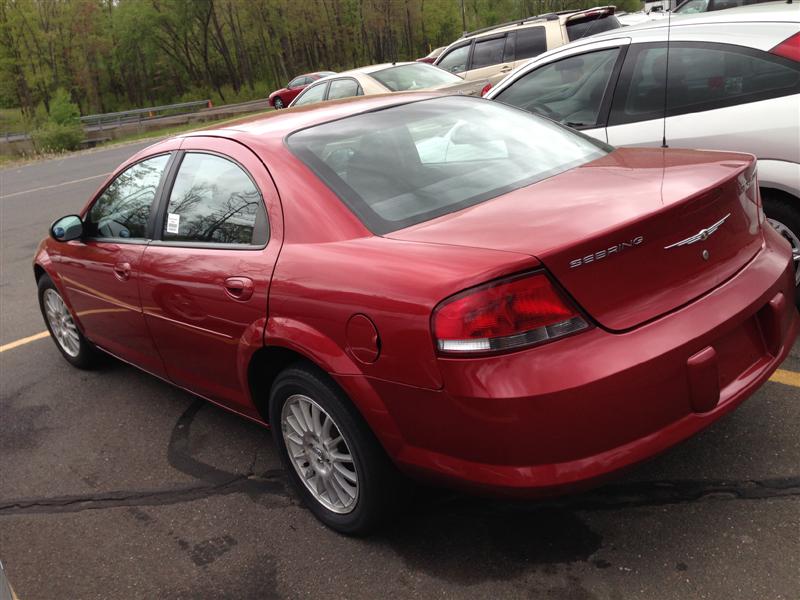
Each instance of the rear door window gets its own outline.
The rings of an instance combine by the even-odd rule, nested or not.
[[[499,94],[496,99],[500,101],[553,119],[573,127],[596,127],[604,117],[601,113],[602,104],[620,52],[620,48],[611,48],[603,50],[569,57],[548,64],[534,70],[519,79]]]
[[[503,58],[505,43],[505,36],[488,39],[484,39],[476,41],[473,53],[471,69],[475,69],[498,64],[503,62]]]
[[[668,117],[715,109],[800,93],[800,64],[765,52],[732,45],[677,42],[671,45],[668,56],[666,45],[642,45],[628,54],[620,84],[615,95],[610,124],[622,124],[662,117],[665,109],[664,83],[669,55],[669,87],[666,97],[666,109]]]
[[[325,99],[325,92],[328,86],[327,82],[308,87],[298,96],[293,105],[294,106],[300,106],[319,102]]]
[[[350,78],[331,80],[328,95],[329,100],[352,97],[364,94],[363,93],[357,81]]]
[[[453,73],[458,73],[466,71],[471,45],[467,44],[456,48],[447,53],[436,65],[440,68]]]
[[[261,194],[252,179],[237,163],[217,155],[195,152],[190,152],[184,156],[171,191],[161,237],[166,241],[251,245],[263,246],[267,242],[268,232],[266,214]]]
[[[88,213],[85,224],[88,237],[97,238],[139,239],[147,238],[147,224],[150,217],[152,206],[165,168],[169,160],[169,155],[165,154],[144,160],[135,164],[119,174],[95,201]]]
[[[515,60],[521,60],[533,57],[539,55],[547,50],[546,32],[545,27],[540,26],[528,27],[522,28],[516,31],[515,50]]]

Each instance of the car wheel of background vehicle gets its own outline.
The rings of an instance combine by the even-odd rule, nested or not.
[[[280,97],[276,97],[273,102],[274,108],[276,109],[280,109],[284,108],[284,104],[281,98]]]
[[[101,357],[100,353],[82,334],[78,328],[66,304],[49,276],[43,275],[38,282],[38,297],[41,311],[49,332],[59,350],[68,362],[77,368],[88,369],[97,366]]]
[[[792,247],[795,270],[795,281],[798,288],[796,300],[800,307],[800,205],[796,206],[783,198],[775,196],[768,191],[762,191],[762,199],[768,223],[783,237],[789,242]]]
[[[401,491],[401,477],[362,418],[342,391],[325,373],[306,363],[299,363],[286,369],[276,378],[270,394],[269,413],[274,438],[287,473],[307,506],[321,522],[339,532],[352,535],[364,534],[375,528],[392,511]]]

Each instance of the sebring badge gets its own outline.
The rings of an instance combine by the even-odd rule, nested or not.
[[[711,235],[715,233],[724,222],[730,217],[730,212],[717,222],[706,228],[701,230],[696,234],[690,237],[670,245],[664,247],[664,249],[669,249],[677,247],[690,245],[698,242],[707,240]]]
[[[641,245],[644,241],[644,236],[637,236],[629,240],[622,242],[613,246],[596,251],[583,257],[571,260],[569,264],[572,269],[583,265],[601,260],[620,253],[626,249]]]

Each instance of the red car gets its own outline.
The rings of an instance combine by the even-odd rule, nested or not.
[[[275,91],[270,94],[268,98],[269,105],[277,109],[282,109],[288,106],[295,97],[306,87],[315,81],[327,76],[336,74],[335,72],[329,71],[323,71],[301,75],[297,76],[288,83],[286,87]]]
[[[614,149],[550,121],[492,101],[428,93],[364,97],[293,110],[167,140],[138,153],[115,172],[79,214],[58,219],[36,253],[34,268],[43,315],[61,353],[76,367],[89,367],[100,349],[252,420],[270,425],[288,474],[317,518],[341,532],[360,533],[375,525],[398,500],[402,472],[415,478],[489,494],[536,497],[578,489],[669,448],[731,411],[763,383],[789,352],[798,329],[791,248],[764,220],[752,155],[665,149]]]

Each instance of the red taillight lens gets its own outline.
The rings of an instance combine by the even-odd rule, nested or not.
[[[782,42],[770,50],[770,53],[795,61],[800,62],[800,33],[797,33]]]
[[[491,89],[493,87],[491,83],[487,83],[481,90],[480,95],[482,97],[484,97]]]
[[[433,334],[440,353],[462,354],[500,351],[532,345],[563,336],[587,328],[588,324],[571,304],[554,286],[544,273],[535,273],[491,283],[463,292],[441,303],[433,313]]]

